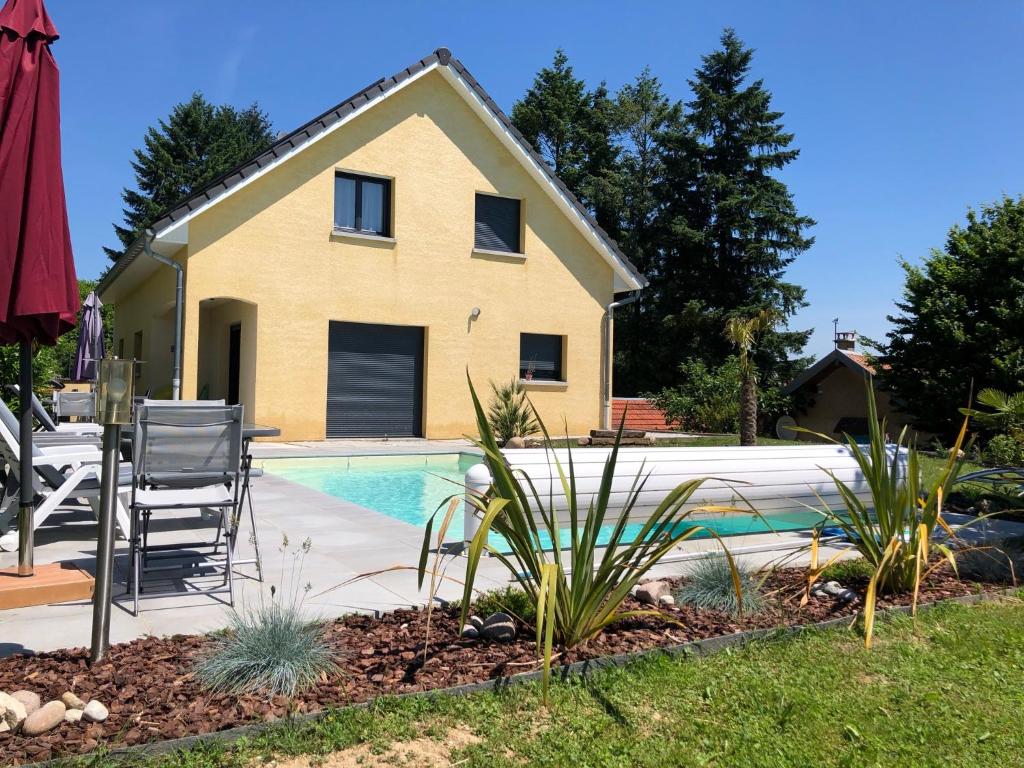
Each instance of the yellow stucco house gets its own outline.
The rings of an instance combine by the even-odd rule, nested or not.
[[[181,398],[222,398],[245,405],[246,421],[277,425],[286,440],[363,436],[455,437],[476,431],[465,375],[467,367],[483,395],[489,382],[521,378],[549,426],[579,434],[602,423],[609,398],[612,315],[617,298],[644,288],[646,281],[533,150],[465,67],[444,48],[391,77],[381,80],[276,141],[272,147],[167,212],[118,261],[98,286],[102,300],[115,306],[114,354],[139,359],[137,391],[167,397],[179,354]],[[181,273],[181,349],[176,349],[176,278]]]

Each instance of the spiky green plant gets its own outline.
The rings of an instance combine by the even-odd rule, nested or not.
[[[614,621],[633,616],[661,614],[657,611],[626,611],[621,606],[631,590],[653,566],[683,541],[704,532],[717,538],[717,533],[702,526],[684,524],[694,511],[743,511],[729,507],[683,508],[704,479],[689,480],[668,491],[664,500],[649,514],[632,540],[625,535],[635,506],[650,476],[643,467],[639,470],[621,507],[611,502],[622,426],[605,464],[599,488],[586,509],[580,508],[571,448],[565,466],[554,452],[548,454],[562,488],[564,499],[542,498],[530,478],[512,469],[502,452],[470,379],[469,384],[481,438],[474,441],[483,454],[492,478],[492,486],[482,494],[467,492],[467,499],[482,515],[480,526],[469,546],[462,604],[462,623],[467,620],[481,556],[486,552],[507,568],[512,578],[535,605],[538,652],[543,654],[546,670],[550,667],[552,644],[568,648],[588,642]],[[426,574],[427,553],[431,544],[432,518],[424,533],[419,572],[421,587]],[[511,550],[507,553],[491,546],[487,540],[491,530],[501,535]],[[545,542],[562,542],[563,526],[558,519],[568,519],[568,552],[558,546],[548,549]],[[547,444],[551,441],[543,422],[530,404]],[[611,530],[606,542],[599,543],[607,523]],[[738,576],[734,582],[737,592],[742,591]]]
[[[322,621],[311,620],[304,615],[303,599],[310,586],[300,587],[301,564],[311,545],[308,538],[292,557],[292,568],[282,591],[272,585],[270,600],[261,597],[258,606],[241,611],[231,610],[228,630],[214,637],[208,652],[199,659],[195,671],[198,679],[211,690],[229,692],[234,694],[281,695],[292,696],[315,682],[324,674],[333,674],[338,671],[333,652],[325,640],[325,626]],[[288,540],[285,535],[281,549],[283,557],[288,557]]]
[[[504,446],[512,437],[526,437],[537,433],[539,428],[528,401],[526,392],[519,380],[514,379],[500,385],[490,382],[492,396],[488,410],[488,422],[498,443]]]
[[[721,611],[733,615],[758,613],[763,607],[762,578],[755,570],[741,562],[731,563],[720,554],[696,561],[686,581],[674,592],[676,601],[700,609]],[[734,571],[739,578],[741,589],[738,593],[733,582]]]
[[[869,439],[866,446],[859,445],[855,438],[845,435],[845,442],[858,465],[865,485],[870,492],[870,501],[863,501],[856,490],[826,469],[844,503],[845,509],[833,510],[823,503],[820,511],[825,525],[841,528],[848,543],[843,551],[856,550],[871,568],[872,574],[864,599],[864,627],[866,648],[871,646],[876,602],[879,593],[913,593],[912,610],[915,614],[921,582],[943,559],[956,569],[956,562],[949,546],[932,540],[936,529],[940,528],[955,539],[955,534],[943,517],[943,503],[958,474],[963,461],[961,457],[967,426],[966,418],[942,470],[928,487],[924,487],[918,450],[910,443],[905,426],[894,444],[887,443],[886,420],[878,417],[872,381],[866,381]],[[818,528],[812,541],[808,589],[842,553],[835,555],[823,567],[818,564]],[[827,442],[839,443],[825,435],[815,433]],[[933,563],[933,552],[942,556],[938,563]]]

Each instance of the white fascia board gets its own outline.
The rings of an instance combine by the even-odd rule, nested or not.
[[[642,286],[614,252],[569,199],[551,180],[547,173],[519,141],[491,111],[478,94],[453,68],[447,66],[442,68],[442,74],[455,88],[478,116],[488,125],[499,140],[520,162],[532,177],[548,194],[594,248],[604,257],[615,273],[615,290],[638,290]]]

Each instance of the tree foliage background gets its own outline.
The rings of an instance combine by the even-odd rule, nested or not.
[[[914,416],[917,427],[947,435],[959,425],[958,408],[965,406],[970,393],[992,388],[1012,393],[1024,389],[1024,198],[1004,197],[998,202],[968,211],[966,225],[954,225],[949,231],[944,248],[934,250],[919,267],[904,261],[905,285],[902,300],[896,304],[901,314],[889,318],[894,327],[880,348],[881,380],[892,391],[903,409]]]
[[[750,78],[753,55],[732,30],[723,31],[718,49],[705,56],[688,85],[694,97],[684,104],[667,98],[661,81],[646,68],[612,96],[603,82],[591,90],[574,73],[565,53],[558,50],[550,67],[542,69],[523,98],[513,107],[512,120],[651,283],[639,300],[616,313],[615,394],[638,394],[681,385],[694,370],[686,361],[699,360],[710,370],[725,366],[732,352],[722,333],[728,318],[752,316],[767,309],[783,321],[757,345],[756,362],[762,389],[778,388],[808,361],[800,357],[810,331],[789,329],[785,324],[804,303],[804,289],[784,279],[785,269],[814,242],[806,233],[814,221],[799,213],[778,172],[798,157],[793,134],[785,130],[763,81]]]
[[[137,189],[124,188],[122,196],[125,205],[122,224],[113,224],[121,248],[104,248],[110,260],[115,261],[146,227],[156,221],[160,214],[229,170],[268,148],[273,141],[273,129],[268,117],[254,104],[241,110],[229,105],[213,105],[197,92],[188,101],[175,105],[169,116],[147,130],[142,147],[135,149],[132,164]]]

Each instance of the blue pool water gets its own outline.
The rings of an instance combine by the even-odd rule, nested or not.
[[[261,462],[265,471],[296,483],[348,501],[418,527],[425,527],[429,517],[453,495],[461,494],[466,470],[480,461],[480,456],[465,453],[389,456],[362,456],[286,459],[268,459]],[[683,523],[687,527],[702,525],[724,536],[808,529],[822,521],[820,516],[808,510],[772,513],[764,519],[751,515],[732,514]],[[463,514],[461,503],[450,524],[448,540],[460,539],[463,531]],[[643,526],[638,523],[626,527],[626,541],[632,540]],[[504,550],[502,538],[492,533],[491,545]],[[611,533],[611,526],[605,526],[601,543],[606,542]],[[568,546],[568,530],[562,530],[562,546]],[[695,536],[704,537],[711,535],[701,531]],[[542,536],[544,547],[552,543]]]

